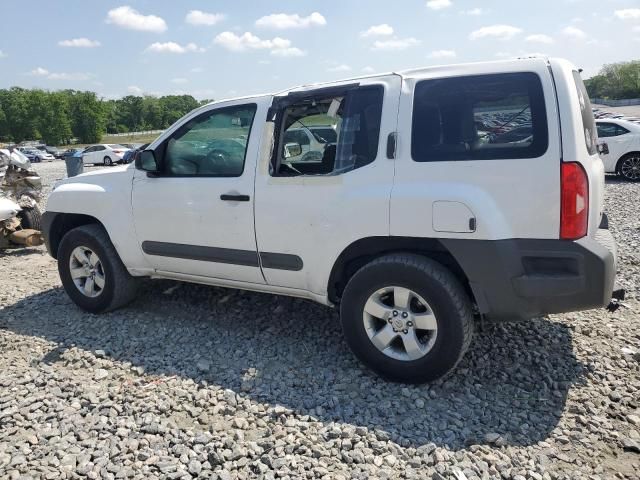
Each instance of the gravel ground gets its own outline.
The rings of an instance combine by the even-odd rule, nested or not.
[[[453,479],[457,469],[469,479],[587,479],[640,478],[640,289],[640,186],[608,179],[607,208],[619,247],[619,276],[629,295],[623,306],[613,314],[600,310],[551,316],[526,323],[484,326],[458,369],[446,379],[429,386],[408,386],[384,382],[361,367],[343,342],[336,312],[299,299],[160,281],[146,283],[139,299],[126,309],[100,316],[83,313],[63,294],[54,261],[40,248],[14,250],[0,255],[0,478],[105,478],[323,479],[416,478]],[[47,184],[63,176],[63,162],[36,165]]]

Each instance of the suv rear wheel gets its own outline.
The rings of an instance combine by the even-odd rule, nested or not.
[[[473,318],[470,301],[461,284],[446,268],[434,261],[418,255],[406,254],[394,254],[379,258],[361,268],[349,281],[343,294],[341,305],[341,319],[345,338],[355,355],[375,372],[392,380],[410,383],[422,383],[435,380],[449,373],[459,362],[470,344],[473,332]]]
[[[137,280],[128,273],[103,227],[99,225],[94,224],[78,227],[68,232],[63,238],[60,244],[57,257],[58,261],[58,268],[62,283],[69,297],[81,308],[92,313],[100,313],[118,308],[128,303],[135,298],[137,288]]]

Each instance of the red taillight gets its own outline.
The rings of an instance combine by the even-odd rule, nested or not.
[[[564,162],[561,168],[561,217],[560,238],[572,240],[587,236],[589,204],[589,194],[588,179],[585,171],[579,163],[575,162]]]

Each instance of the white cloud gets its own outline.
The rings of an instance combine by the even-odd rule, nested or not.
[[[131,86],[127,87],[127,92],[134,95],[142,95],[143,93],[143,89],[137,86]]]
[[[271,39],[262,39],[249,32],[239,35],[229,31],[221,33],[215,37],[214,43],[223,47],[231,51],[240,52],[250,50],[270,50],[272,55],[287,57],[296,56],[303,56],[307,53],[300,49],[292,46],[289,40],[278,37]]]
[[[571,39],[578,40],[582,40],[586,39],[587,35],[584,31],[576,27],[570,26],[566,26],[562,31],[563,35]]]
[[[347,72],[352,70],[352,68],[348,65],[344,64],[340,64],[332,67],[330,67],[326,70],[329,72]]]
[[[196,26],[213,26],[225,19],[225,14],[209,13],[198,10],[190,10],[185,17],[185,21],[190,24]]]
[[[37,67],[37,68],[31,71],[30,74],[34,76],[47,76],[49,75],[49,71],[41,67]]]
[[[482,8],[472,8],[474,9],[464,10],[460,12],[460,13],[464,15],[477,16],[482,15],[484,12]]]
[[[289,47],[287,48],[279,48],[271,50],[271,55],[283,57],[297,57],[306,56],[306,52],[296,47]]]
[[[524,39],[528,42],[550,44],[554,43],[554,42],[553,38],[547,35],[543,34],[533,34],[528,36]]]
[[[370,27],[365,31],[361,32],[360,36],[364,38],[368,37],[377,36],[384,36],[393,35],[394,29],[390,25],[386,24],[382,24],[376,25]]]
[[[189,43],[183,46],[175,42],[155,42],[148,47],[147,46],[146,52],[163,53],[167,53],[182,54],[190,52],[201,52],[205,50],[194,43]]]
[[[422,42],[412,37],[402,39],[400,38],[396,38],[385,40],[379,40],[375,41],[372,47],[373,50],[394,51],[404,50],[411,47],[419,45]]]
[[[287,14],[281,13],[264,16],[258,19],[255,23],[256,26],[261,27],[279,29],[298,29],[316,26],[325,26],[327,23],[324,16],[317,12],[313,12],[308,17],[302,17],[297,14]]]
[[[55,72],[51,72],[46,69],[41,67],[37,67],[36,69],[32,70],[29,74],[33,76],[43,77],[52,80],[67,80],[86,81],[93,77],[91,74],[78,72],[77,73]]]
[[[372,67],[370,66],[366,66],[361,70],[365,73],[374,73],[375,71],[376,70]]]
[[[429,0],[426,4],[427,7],[433,10],[439,10],[447,8],[452,6],[452,4],[451,0]]]
[[[0,58],[3,58],[9,56],[1,50],[0,51]]]
[[[101,46],[101,42],[88,39],[89,38],[81,37],[83,38],[78,38],[66,40],[59,41],[58,45],[62,47],[87,48],[92,48]]]
[[[183,84],[188,83],[188,79],[182,77],[179,77],[171,79],[171,82],[175,84]]]
[[[640,19],[640,8],[631,8],[627,9],[617,10],[613,13],[617,18],[625,20],[636,20]]]
[[[122,6],[117,8],[113,9],[108,12],[106,22],[113,24],[126,29],[150,32],[160,33],[167,30],[167,24],[163,18],[153,15],[143,15],[136,10],[129,6]]]
[[[69,80],[84,81],[89,80],[93,76],[87,73],[67,73],[61,72],[63,73],[50,73],[46,78],[53,80]]]
[[[204,68],[200,67],[195,67],[190,70],[193,73],[202,73],[204,70]]]
[[[480,28],[472,32],[469,37],[471,40],[475,40],[488,37],[496,38],[502,40],[508,40],[521,33],[523,30],[517,27],[499,24]]]
[[[448,50],[445,49],[441,50],[436,50],[431,52],[428,56],[430,58],[436,59],[451,58],[455,58],[457,55],[455,51],[453,50]]]

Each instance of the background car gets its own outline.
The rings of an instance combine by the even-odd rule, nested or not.
[[[135,154],[140,151],[146,148],[150,144],[142,144],[137,143],[133,144],[123,144],[130,149],[125,153],[121,162],[126,164],[131,163],[135,158]]]
[[[597,120],[596,124],[598,132],[599,143],[606,143],[608,147],[608,153],[601,153],[600,156],[604,164],[606,173],[615,173],[630,181],[640,181],[640,125],[636,123],[618,119],[608,118],[605,120]]]
[[[82,154],[83,162],[85,164],[94,164],[92,165],[100,164],[108,166],[121,162],[125,153],[129,150],[125,147],[118,144],[99,144],[97,145],[91,146],[84,150]]]

